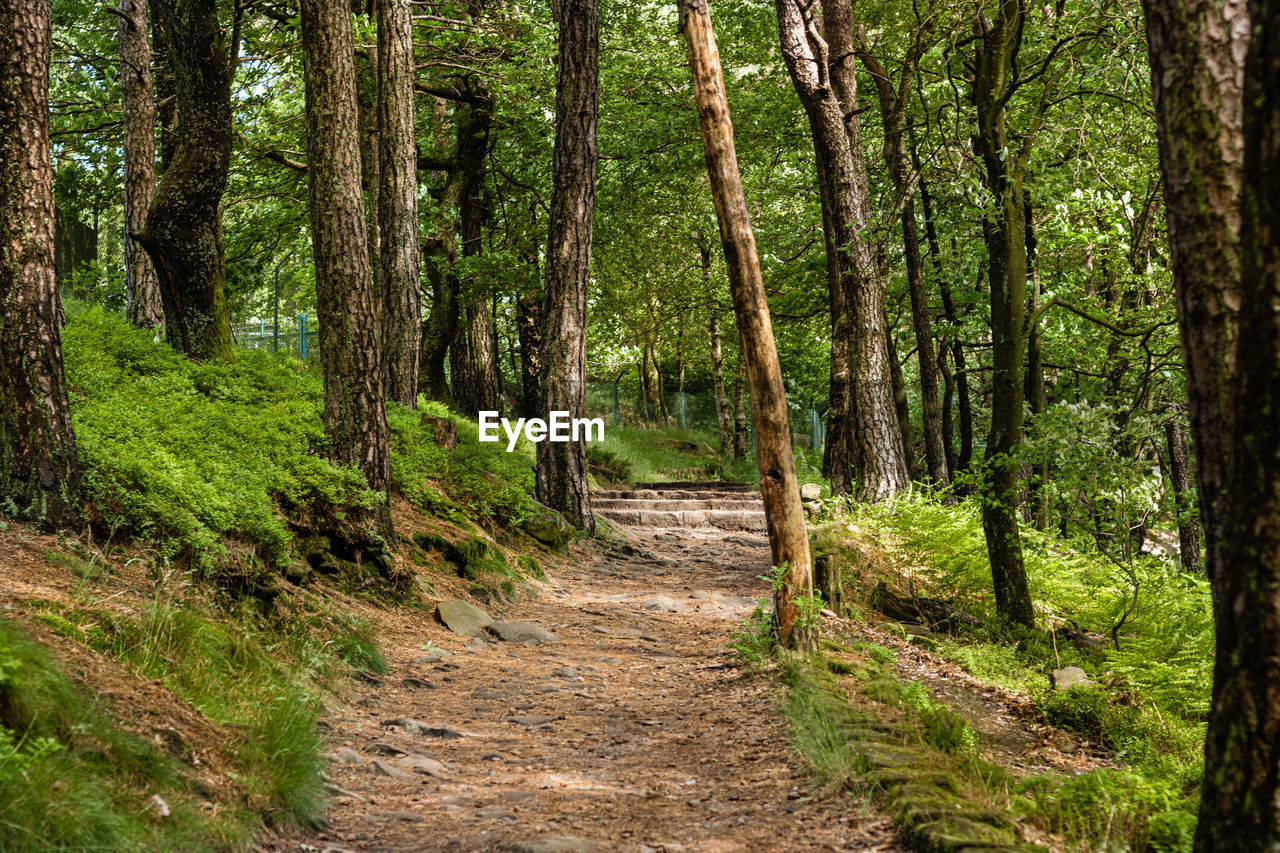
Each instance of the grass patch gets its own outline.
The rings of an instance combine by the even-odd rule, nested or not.
[[[319,613],[285,622],[267,619],[245,604],[228,613],[199,610],[194,603],[186,602],[180,607],[166,603],[155,604],[136,615],[123,616],[78,609],[42,611],[36,617],[57,632],[131,666],[143,676],[161,681],[208,719],[238,733],[229,755],[248,810],[270,822],[283,821],[309,825],[318,821],[325,807],[323,740],[316,724],[322,691],[333,687],[346,668],[382,674],[388,670],[370,626],[349,616]]]
[[[233,849],[247,844],[256,821],[250,812],[231,803],[213,804],[201,797],[191,771],[156,746],[119,728],[88,696],[65,677],[46,648],[27,637],[10,619],[0,619],[0,792],[0,849],[11,851],[78,849],[147,851]],[[170,814],[163,817],[153,797],[160,797]]]

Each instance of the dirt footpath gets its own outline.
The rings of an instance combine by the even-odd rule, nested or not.
[[[331,714],[332,783],[337,791],[325,830],[263,839],[262,849],[272,851],[525,851],[529,853],[578,853],[582,851],[899,851],[892,826],[845,794],[818,795],[788,743],[769,680],[733,668],[727,645],[760,596],[767,595],[768,548],[762,536],[711,531],[646,529],[635,533],[631,548],[615,549],[566,568],[534,598],[491,611],[497,619],[534,623],[556,637],[540,644],[460,638],[433,622],[383,634],[390,673],[377,684],[360,685],[351,703]]]

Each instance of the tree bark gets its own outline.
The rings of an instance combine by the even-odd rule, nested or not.
[[[567,411],[572,419],[584,417],[587,315],[597,163],[599,32],[598,0],[560,0],[555,6],[559,34],[555,138],[543,315],[541,394],[545,412]],[[565,515],[572,524],[592,534],[595,526],[587,480],[585,444],[579,441],[545,442],[537,444],[536,484],[539,501]]]
[[[517,301],[516,316],[520,347],[520,370],[522,394],[521,415],[527,418],[539,417],[538,413],[542,403],[542,394],[540,388],[540,379],[542,368],[542,309],[543,297],[540,289],[533,289],[521,295]]]
[[[733,427],[725,385],[722,340],[717,309],[713,308],[710,313],[709,328],[711,344],[713,387],[720,441],[721,453],[728,456],[733,454]]]
[[[1216,3],[1147,3],[1148,31],[1170,231],[1206,544],[1206,567],[1214,590],[1216,639],[1212,702],[1205,747],[1205,771],[1194,849],[1227,853],[1280,849],[1280,520],[1280,338],[1276,317],[1280,294],[1280,104],[1280,4],[1272,0]],[[1232,429],[1228,437],[1211,433],[1225,425]]]
[[[321,359],[325,390],[324,417],[329,456],[337,462],[358,466],[374,490],[385,492],[389,489],[389,440],[373,292],[360,179],[359,123],[355,91],[352,20],[347,7],[324,0],[302,0],[301,11],[312,237]],[[378,521],[385,534],[391,534],[389,506],[385,502]]]
[[[686,39],[707,164],[751,388],[757,464],[774,565],[783,573],[775,595],[775,612],[781,642],[787,647],[806,648],[812,640],[808,626],[800,623],[797,597],[813,595],[810,553],[791,445],[785,393],[756,246],[739,172],[721,65],[705,0],[680,0],[680,27]]]
[[[1183,569],[1195,573],[1203,573],[1200,551],[1200,541],[1193,509],[1191,473],[1185,435],[1176,410],[1165,424],[1165,432],[1174,500],[1177,513],[1180,548],[1180,562]]]
[[[827,0],[819,10],[795,0],[775,0],[783,58],[807,115],[814,143],[829,265],[840,273],[828,283],[841,292],[831,294],[833,342],[831,404],[832,427],[838,427],[849,398],[847,433],[851,429],[858,477],[856,498],[873,502],[890,496],[909,485],[904,446],[896,412],[884,317],[885,284],[865,230],[870,221],[869,185],[863,156],[855,80],[851,54],[854,42],[852,10],[848,0]],[[851,398],[846,397],[839,361],[843,355],[848,357]],[[836,459],[841,454],[837,443],[828,466],[832,477],[840,482]],[[816,11],[822,11],[826,40],[817,35]],[[836,341],[847,335],[847,351],[840,353]]]
[[[225,295],[225,264],[221,218],[221,200],[226,187],[234,138],[230,97],[232,75],[214,0],[151,0],[162,21],[174,83],[176,108],[176,137],[171,161],[166,165],[146,217],[144,228],[133,236],[151,255],[159,282],[166,338],[173,347],[197,360],[232,358],[229,318]]]
[[[151,50],[148,32],[146,0],[119,0],[118,36],[121,56],[121,76],[124,164],[124,211],[125,227],[124,252],[126,296],[126,313],[130,323],[152,330],[163,323],[163,312],[157,278],[146,252],[131,236],[143,229],[156,187],[155,164],[155,101],[151,78]]]
[[[1189,410],[1206,553],[1206,570],[1213,585],[1216,568],[1227,565],[1219,552],[1225,521],[1221,505],[1229,491],[1233,436],[1231,381],[1235,367],[1236,316],[1240,297],[1235,285],[1241,275],[1239,244],[1243,151],[1243,57],[1250,34],[1246,0],[1144,0],[1144,8],[1168,232],[1188,392]]]
[[[410,0],[377,0],[378,51],[379,187],[379,225],[381,234],[382,312],[382,361],[385,372],[385,388],[388,398],[405,406],[416,407],[422,314],[419,260],[416,141],[414,99],[414,64]]]
[[[3,236],[0,240],[0,382],[0,497],[9,509],[49,530],[68,525],[77,520],[80,477],[64,373],[59,326],[61,306],[54,273],[54,209],[49,131],[49,86],[52,10],[48,0],[6,0],[0,7],[0,147],[0,215],[3,219]]]
[[[1020,461],[1015,457],[1022,441],[1023,409],[1024,326],[1027,270],[1023,192],[1027,140],[1021,141],[1022,149],[1012,147],[1007,135],[1004,93],[1010,80],[1023,32],[1024,7],[1019,0],[1001,0],[995,20],[980,19],[980,37],[972,94],[979,124],[972,143],[984,166],[984,181],[995,205],[982,222],[988,257],[993,353],[991,424],[987,442],[982,513],[998,613],[1008,620],[1033,628],[1034,617],[1020,541],[1018,513]]]
[[[942,419],[937,378],[938,372],[931,314],[928,304],[914,198],[913,171],[906,137],[908,100],[922,43],[917,40],[912,43],[900,74],[900,86],[896,91],[887,72],[862,44],[858,43],[858,55],[874,81],[879,99],[884,130],[883,156],[895,191],[903,201],[901,220],[906,274],[919,367],[925,459],[929,479],[936,487],[945,488],[950,480],[946,446],[943,439]]]
[[[747,424],[747,405],[745,397],[746,389],[746,360],[745,353],[740,349],[735,372],[733,392],[733,459],[739,459],[746,455],[749,445],[749,436]]]

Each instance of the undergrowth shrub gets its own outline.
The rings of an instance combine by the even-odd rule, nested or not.
[[[228,554],[223,539],[231,535],[255,548],[257,557],[269,565],[283,565],[289,561],[290,520],[341,519],[354,507],[372,507],[376,501],[358,470],[333,465],[323,457],[322,388],[318,376],[302,363],[285,356],[253,351],[238,352],[235,363],[194,363],[113,313],[72,304],[63,338],[74,425],[86,489],[96,523],[103,532],[122,532],[152,543],[162,559],[189,561],[194,569],[210,568]]]
[[[534,461],[532,446],[522,438],[513,453],[506,452],[506,437],[499,442],[478,442],[479,430],[476,422],[450,411],[440,403],[420,400],[417,411],[392,403],[388,405],[388,418],[392,436],[391,453],[392,483],[411,503],[435,515],[460,523],[471,520],[518,524],[533,512],[532,502]],[[457,447],[447,450],[437,445],[432,428],[421,423],[423,413],[450,419],[457,428]]]
[[[148,678],[160,680],[205,717],[240,734],[232,748],[237,781],[244,787],[248,806],[258,813],[309,825],[319,819],[324,806],[322,737],[316,725],[320,690],[332,683],[338,670],[335,662],[344,650],[354,654],[351,666],[372,666],[382,658],[368,638],[342,631],[327,644],[302,622],[272,622],[245,604],[228,614],[202,613],[190,601],[181,606],[160,602],[135,615],[126,616],[82,610],[41,613],[40,619],[56,631],[129,665]]]

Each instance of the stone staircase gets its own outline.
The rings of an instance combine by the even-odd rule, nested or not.
[[[711,481],[701,482],[638,483],[634,489],[601,491],[593,493],[592,510],[614,522],[635,527],[662,527],[667,528],[712,527],[724,530],[762,532],[767,529],[761,496],[748,484]]]

